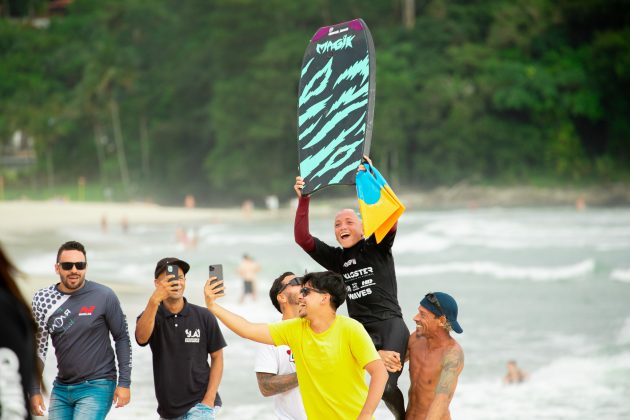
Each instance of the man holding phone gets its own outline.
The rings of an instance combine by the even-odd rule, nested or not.
[[[344,283],[340,275],[330,272],[305,274],[301,281],[298,317],[271,324],[253,323],[214,302],[225,293],[223,284],[211,284],[212,279],[207,280],[204,291],[207,308],[229,328],[241,337],[265,344],[276,345],[287,345],[295,356],[296,374],[307,418],[314,419],[352,419],[365,420],[372,419],[383,393],[387,379],[387,371],[368,334],[360,323],[348,317],[337,314],[337,308],[345,301],[346,291]],[[365,382],[365,371],[370,375],[369,386]]]
[[[155,289],[149,300],[145,309],[137,319],[135,335],[137,343],[142,346],[149,344],[152,351],[155,392],[158,403],[158,413],[162,419],[214,419],[216,410],[222,405],[218,390],[223,370],[223,349],[226,344],[216,319],[207,309],[187,302],[184,293],[186,282],[185,275],[190,268],[189,264],[177,258],[162,258],[156,265],[154,276]],[[212,364],[208,364],[208,354]]]

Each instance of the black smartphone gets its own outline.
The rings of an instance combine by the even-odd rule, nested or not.
[[[177,281],[179,276],[179,267],[176,265],[167,265],[167,275],[174,275],[174,278],[169,279],[170,282]]]
[[[216,277],[216,279],[213,279],[210,284],[212,285],[216,283],[223,283],[223,271],[222,264],[212,264],[214,265],[209,265],[209,277]]]

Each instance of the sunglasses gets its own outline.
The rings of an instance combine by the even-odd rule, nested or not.
[[[438,299],[437,298],[434,294],[435,293],[429,293],[425,295],[425,296],[429,302],[435,306],[435,307],[442,313],[440,314],[446,317],[446,315],[440,304]]]
[[[86,262],[60,262],[59,265],[62,269],[67,271],[72,269],[74,267],[72,266],[76,266],[77,270],[83,270],[86,268],[87,264]]]
[[[322,291],[317,289],[304,286],[304,287],[301,288],[300,292],[305,298],[311,292],[315,292],[321,294],[325,294],[329,292]]]
[[[299,277],[295,277],[288,282],[284,284],[283,285],[278,292],[278,294],[282,292],[289,286],[293,286],[300,285],[301,283],[301,278]]]

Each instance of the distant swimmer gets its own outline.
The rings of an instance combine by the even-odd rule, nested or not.
[[[274,411],[279,420],[307,420],[299,390],[294,357],[292,350],[286,345],[277,346],[261,344],[256,355],[254,367],[259,388],[263,396],[274,398]],[[301,288],[301,279],[290,272],[285,272],[272,283],[269,294],[272,304],[282,315],[282,320],[293,319],[299,317],[299,299]]]
[[[517,366],[517,362],[515,360],[511,360],[507,362],[507,372],[502,381],[506,384],[511,384],[522,383],[528,378],[528,374],[521,369]]]
[[[309,209],[310,197],[301,193],[305,183],[301,177],[296,177],[294,188],[298,198],[298,206],[295,217],[294,230],[295,241],[308,255],[325,268],[343,276],[347,294],[348,315],[362,323],[372,339],[381,357],[404,360],[409,336],[409,331],[403,319],[397,295],[397,285],[392,248],[397,230],[395,224],[379,244],[373,235],[364,239],[362,222],[352,209],[345,209],[338,212],[335,218],[334,229],[335,236],[341,247],[333,247],[312,236],[309,230]],[[396,419],[404,419],[405,412],[404,397],[397,384],[398,379],[402,372],[402,368],[398,370],[388,369],[389,379],[383,396],[383,400]],[[357,170],[366,170],[361,164]],[[371,164],[369,158],[365,157],[366,161]]]
[[[207,308],[229,328],[241,337],[265,344],[288,346],[294,354],[297,378],[306,414],[309,419],[354,419],[367,420],[372,418],[382,396],[387,380],[387,371],[368,334],[360,323],[348,317],[337,314],[337,309],[344,302],[346,293],[342,277],[329,271],[318,273],[309,273],[302,277],[299,305],[299,317],[270,324],[252,322],[220,306],[216,301],[224,292],[223,284],[212,284],[212,278],[207,281],[204,290]],[[365,379],[365,371],[370,377],[368,385]]]
[[[37,351],[42,367],[46,359],[49,336],[55,349],[58,372],[52,389],[48,416],[49,420],[90,418],[95,420],[104,419],[110,410],[113,402],[119,407],[127,405],[130,400],[131,362],[131,348],[126,317],[123,312],[118,298],[110,288],[86,279],[87,262],[85,248],[80,242],[68,241],[58,248],[55,270],[61,282],[35,292],[32,302],[33,314],[38,325],[37,340]],[[36,416],[44,415],[45,406],[40,390],[40,378],[31,384],[31,411]],[[114,352],[111,338],[115,344]],[[118,371],[115,364],[116,359],[118,363]]]
[[[449,294],[438,292],[428,294],[421,300],[418,313],[414,318],[416,325],[416,331],[410,335],[408,351],[410,379],[409,401],[406,413],[406,420],[423,420],[430,419],[451,420],[449,406],[454,394],[458,381],[459,376],[464,366],[464,354],[460,345],[450,335],[451,330],[461,334],[463,331],[457,320],[458,310],[456,301]]]
[[[243,281],[243,290],[239,302],[243,303],[247,295],[250,295],[254,301],[256,300],[257,286],[256,277],[261,268],[259,264],[248,254],[244,254],[241,262],[237,269],[239,275]]]

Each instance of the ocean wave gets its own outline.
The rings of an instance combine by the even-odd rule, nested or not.
[[[616,343],[619,345],[626,345],[630,344],[630,318],[626,318],[616,338]]]
[[[538,214],[534,218],[531,213],[518,214],[510,213],[508,218],[504,212],[485,212],[483,213],[446,213],[409,218],[401,224],[397,240],[404,242],[395,248],[400,252],[425,252],[440,251],[453,246],[470,246],[494,249],[547,249],[557,247],[575,249],[594,247],[601,251],[625,249],[630,248],[630,226],[620,221],[610,223],[597,219],[588,219],[588,223],[581,219],[572,218],[567,215],[551,214]]]
[[[595,265],[593,259],[586,259],[575,264],[553,267],[527,267],[508,265],[491,262],[482,261],[464,262],[453,262],[441,264],[432,264],[412,266],[402,266],[397,268],[397,274],[405,276],[424,276],[448,273],[462,273],[486,276],[490,276],[501,279],[523,279],[535,281],[549,281],[566,280],[580,278],[594,271]]]
[[[630,269],[616,269],[611,272],[610,278],[618,281],[630,283]]]
[[[509,418],[513,420],[538,418],[543,419],[572,419],[595,418],[622,419],[629,411],[625,396],[621,389],[627,389],[630,384],[629,376],[622,373],[630,371],[630,353],[626,352],[613,355],[566,356],[553,360],[548,364],[530,372],[530,377],[526,382],[516,385],[503,385],[500,379],[467,381],[463,375],[450,407],[453,418],[495,420]]]
[[[437,252],[445,250],[451,247],[453,242],[450,240],[426,233],[422,231],[418,231],[402,235],[398,234],[393,247],[395,253],[432,252]]]

